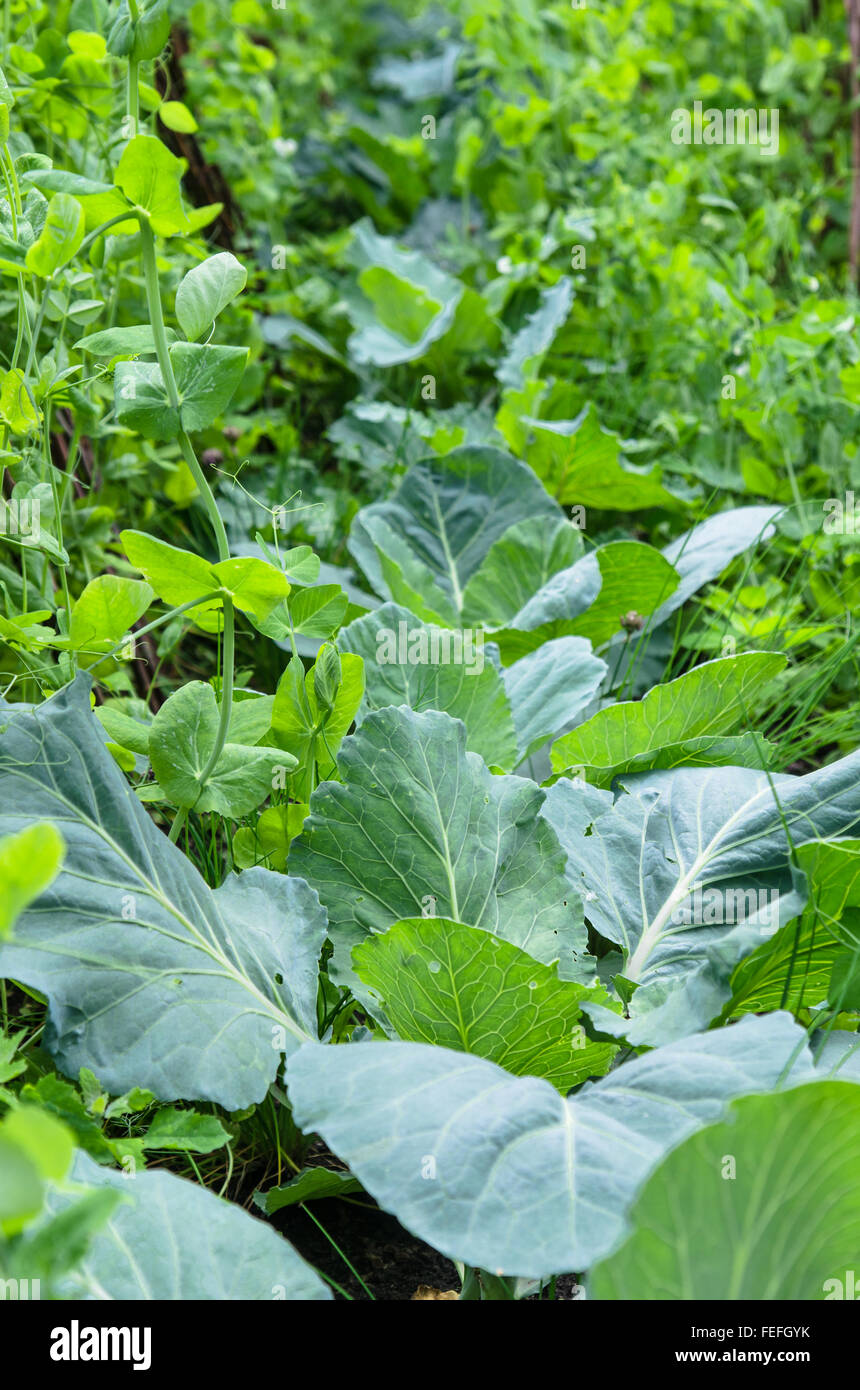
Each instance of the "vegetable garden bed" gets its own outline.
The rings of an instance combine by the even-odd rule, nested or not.
[[[860,17],[834,2],[499,6],[484,0],[430,6],[199,0],[6,0],[0,98],[0,468],[0,1275],[7,1298],[187,1300],[853,1300],[860,1248],[860,784],[854,493],[859,484],[857,298]]]

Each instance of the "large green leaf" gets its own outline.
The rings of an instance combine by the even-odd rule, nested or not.
[[[279,1053],[316,1034],[317,959],[325,934],[325,916],[313,891],[303,881],[256,868],[227,878],[220,888],[211,891],[189,860],[152,823],[104,746],[100,727],[90,709],[88,680],[82,677],[33,711],[21,706],[0,705],[4,731],[0,747],[0,833],[13,833],[36,818],[52,819],[67,843],[67,861],[51,888],[20,917],[13,941],[0,947],[0,972],[42,992],[50,1004],[44,1040],[62,1071],[75,1076],[82,1065],[92,1069],[113,1095],[143,1085],[162,1099],[207,1099],[233,1110],[262,1099],[278,1068]]]
[[[616,773],[676,765],[683,761],[707,761],[710,752],[713,762],[731,761],[732,744],[717,740],[755,721],[755,701],[784,667],[787,659],[780,653],[751,652],[706,663],[668,683],[654,687],[642,700],[610,705],[552,746],[552,769],[558,773],[575,766],[594,784],[608,787]],[[693,757],[684,757],[685,745]]]
[[[349,548],[379,596],[398,602],[426,620],[456,627],[463,611],[465,586],[481,565],[494,542],[524,516],[545,520],[548,526],[558,522],[562,514],[530,469],[498,449],[464,446],[441,458],[426,459],[409,470],[392,499],[363,508],[352,525]]]
[[[58,1292],[65,1299],[160,1300],[318,1300],[332,1297],[326,1285],[286,1241],[268,1225],[202,1187],[166,1171],[141,1171],[127,1182],[127,1174],[103,1168],[86,1155],[79,1152],[71,1175],[76,1186],[114,1190],[122,1198],[78,1265],[61,1282]],[[58,1191],[49,1200],[49,1207],[55,1214],[68,1209],[71,1197]]]
[[[681,768],[624,777],[625,791],[612,803],[583,799],[582,785],[563,779],[548,791],[543,813],[554,827],[569,856],[569,869],[584,894],[589,919],[601,935],[620,946],[625,958],[620,973],[639,985],[630,1006],[629,1041],[653,1045],[699,1028],[716,1016],[730,997],[729,979],[738,961],[798,914],[806,900],[805,879],[790,869],[790,844],[848,834],[860,824],[860,753],[801,777],[774,776],[740,768]],[[599,805],[596,815],[582,812]]]
[[[402,250],[390,239],[377,234],[368,219],[355,225],[349,256],[359,273],[358,282],[363,297],[351,300],[350,311],[356,330],[347,343],[350,357],[358,363],[386,367],[412,361],[420,357],[452,327],[465,286],[438,268],[420,252]]]
[[[547,963],[559,960],[562,977],[581,978],[588,961],[579,895],[569,890],[564,871],[564,856],[549,825],[538,816],[544,793],[526,778],[491,775],[478,755],[465,752],[465,726],[444,713],[388,708],[367,715],[357,732],[344,741],[337,759],[341,783],[325,782],[314,793],[302,836],[291,847],[291,868],[309,879],[328,909],[337,976],[350,979],[350,950],[372,931],[384,931],[396,921],[427,911],[491,931]]]
[[[513,714],[520,759],[525,759],[555,734],[580,718],[597,695],[607,670],[605,662],[593,655],[590,643],[583,638],[571,636],[550,640],[503,670],[504,685]]]
[[[677,510],[682,503],[662,485],[659,466],[644,470],[622,465],[618,436],[601,428],[594,407],[589,403],[575,420],[561,422],[552,422],[527,419],[523,422],[531,428],[531,441],[526,453],[526,460],[542,480],[550,493],[562,504],[573,504],[604,511],[632,511],[653,507]]]
[[[584,997],[607,1006],[611,1002],[604,988],[560,980],[554,968],[541,964],[515,946],[486,931],[444,919],[425,917],[398,922],[383,934],[374,934],[353,950],[353,962],[359,978],[374,991],[374,1012],[381,1015],[401,1040],[433,1044],[487,1058],[513,1074],[545,1077],[564,1094],[580,1083],[607,1070],[616,1049],[610,1044],[589,1042],[580,1020],[580,1005]]]
[[[504,682],[483,646],[483,634],[457,632],[423,623],[406,609],[388,602],[370,614],[352,621],[338,636],[339,648],[360,654],[365,664],[365,696],[358,721],[371,711],[393,705],[407,705],[417,711],[436,708],[462,720],[466,728],[466,746],[490,764],[509,770],[517,762],[517,737]]]
[[[681,576],[678,587],[668,596],[653,616],[653,627],[663,622],[694,593],[719,576],[732,559],[768,539],[773,533],[773,523],[783,510],[779,507],[753,506],[732,509],[709,517],[664,548],[663,555]]]
[[[821,1079],[848,1081],[860,1084],[860,1036],[855,1032],[846,1033],[840,1030],[835,1030],[822,1038],[819,1033],[813,1041],[817,1071]]]
[[[566,635],[581,635],[597,646],[607,643],[620,629],[623,615],[631,611],[643,618],[652,613],[677,584],[678,578],[673,568],[655,548],[636,541],[613,541],[597,548],[565,570],[557,572],[512,618],[508,629],[496,635],[505,660],[512,660],[536,648],[543,641]]]
[[[511,622],[514,617],[555,573],[570,568],[583,554],[582,533],[560,516],[553,522],[544,517],[514,523],[491,546],[481,564],[471,575],[463,593],[463,620],[484,627],[502,627]]]
[[[692,595],[719,576],[736,557],[764,542],[773,534],[773,522],[781,515],[782,507],[753,506],[737,508],[708,517],[665,547],[661,553],[680,576],[677,585],[661,598],[658,607],[650,612],[645,649],[640,641],[630,641],[626,652],[620,649],[625,639],[620,634],[614,637],[610,663],[616,670],[615,679],[628,684],[634,694],[641,694],[662,677],[673,641],[666,627],[655,633]]]
[[[819,1005],[828,997],[832,969],[837,956],[843,948],[817,917],[809,903],[802,914],[740,960],[730,978],[731,997],[722,1010],[726,1016],[784,1008],[794,1012]]]
[[[771,1091],[786,1073],[794,1085],[816,1078],[801,1030],[787,1014],[779,1013],[688,1038],[637,1058],[566,1100],[544,1079],[513,1077],[491,1061],[442,1048],[406,1042],[362,1043],[336,1047],[307,1045],[291,1056],[287,1070],[288,1089],[297,1122],[307,1132],[319,1133],[373,1196],[407,1228],[445,1254],[494,1273],[534,1277],[584,1269],[613,1248],[625,1230],[626,1213],[640,1186],[668,1151],[700,1127],[719,1119],[727,1102],[741,1095]]]
[[[783,1007],[796,1010],[817,1006],[828,1000],[833,1007],[842,1007],[832,988],[833,970],[840,956],[854,957],[860,947],[860,840],[841,839],[828,841],[812,841],[797,848],[796,859],[809,884],[809,900],[800,916],[740,961],[731,978],[731,998],[724,1010],[725,1015]]]
[[[563,276],[555,284],[542,290],[538,308],[531,314],[512,340],[505,356],[496,371],[497,378],[505,387],[522,389],[527,379],[535,374],[561,326],[567,319],[574,297],[573,283],[569,277]]]
[[[633,1230],[624,1245],[591,1272],[589,1297],[617,1300],[815,1300],[854,1297],[854,1274],[860,1242],[860,1087],[849,1082],[820,1082],[791,1091],[736,1100],[725,1120],[692,1136],[671,1153],[647,1183],[632,1211]]]

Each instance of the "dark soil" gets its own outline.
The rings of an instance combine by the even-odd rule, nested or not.
[[[444,1290],[459,1290],[460,1282],[453,1263],[407,1232],[394,1217],[382,1211],[364,1197],[354,1201],[335,1199],[316,1202],[309,1208],[328,1234],[329,1240],[307,1213],[299,1207],[285,1208],[272,1218],[272,1222],[308,1262],[339,1285],[351,1299],[367,1301],[368,1295],[332,1245],[334,1240],[376,1300],[410,1301],[421,1284]],[[335,1289],[335,1298],[344,1297]]]
[[[368,1301],[368,1295],[333,1246],[331,1240],[342,1250],[375,1299],[382,1301],[411,1301],[420,1286],[446,1291],[459,1291],[460,1281],[453,1263],[405,1230],[394,1217],[380,1210],[365,1196],[354,1200],[334,1199],[314,1202],[310,1209],[328,1234],[329,1239],[301,1207],[284,1208],[270,1220],[306,1260],[343,1289],[344,1295],[334,1289],[335,1299],[347,1296],[358,1301]],[[575,1276],[568,1275],[558,1278],[555,1297],[559,1301],[573,1301],[576,1283]]]

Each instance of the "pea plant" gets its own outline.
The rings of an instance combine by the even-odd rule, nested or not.
[[[372,1200],[455,1266],[461,1301],[555,1297],[565,1275],[590,1299],[815,1299],[844,1296],[860,1233],[852,1171],[860,1158],[860,753],[843,693],[856,675],[855,638],[819,504],[800,487],[837,478],[833,441],[808,478],[794,463],[797,417],[773,400],[774,437],[745,400],[737,407],[763,457],[678,463],[684,421],[662,417],[671,455],[601,424],[606,383],[571,416],[563,365],[582,288],[569,269],[540,270],[563,215],[533,244],[520,224],[516,173],[497,152],[516,138],[563,139],[549,102],[467,97],[442,81],[462,50],[434,52],[413,78],[441,82],[456,226],[496,210],[513,254],[484,266],[477,243],[459,265],[393,233],[391,207],[360,186],[335,124],[325,174],[361,206],[349,236],[313,242],[313,256],[337,262],[339,299],[313,268],[287,292],[272,239],[214,250],[224,204],[192,201],[210,173],[174,71],[189,31],[202,53],[218,7],[74,2],[52,26],[30,5],[8,5],[0,93],[0,270],[15,329],[2,339],[0,639],[0,1277],[41,1280],[54,1298],[329,1299],[343,1288],[277,1231],[285,1209],[325,1212],[326,1199]],[[219,121],[276,118],[280,34],[260,6],[239,6],[223,74],[188,58],[188,83]],[[284,362],[297,363],[309,400],[335,370],[360,393],[324,418],[342,465],[336,503],[314,477],[305,504],[277,452],[315,430],[287,416]],[[407,58],[388,53],[377,74],[405,103],[395,139],[356,119],[348,137],[391,178],[391,198],[431,204],[430,158],[407,132]],[[819,367],[856,404],[857,352],[845,346],[836,302],[783,315],[797,373]],[[482,383],[481,406],[421,413],[382,384],[418,365],[421,386]],[[765,342],[764,250],[757,248],[757,323],[733,330],[738,354],[783,351],[775,329]],[[462,14],[475,70],[501,73],[506,37]],[[336,343],[291,313],[312,300],[325,308]],[[777,486],[765,454],[781,445],[793,486]],[[308,61],[324,73],[331,48],[322,27]],[[682,254],[691,298],[706,291]],[[345,523],[327,540],[319,512]],[[482,156],[479,112],[494,125]]]

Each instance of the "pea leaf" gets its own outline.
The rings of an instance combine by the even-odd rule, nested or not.
[[[206,334],[219,314],[243,289],[247,279],[247,271],[230,252],[220,252],[188,271],[178,287],[175,301],[176,317],[187,338],[193,342]]]
[[[129,0],[120,0],[117,13],[107,35],[108,51],[115,56],[137,62],[145,61],[158,57],[168,40],[170,31],[168,0],[137,0],[137,19],[132,18]]]
[[[197,554],[169,544],[142,532],[127,530],[120,533],[120,539],[129,562],[142,573],[160,599],[171,606],[178,606],[205,595],[221,587],[213,566]],[[216,607],[221,601],[217,599],[209,599],[200,609]],[[195,608],[192,615],[199,611]]]
[[[114,180],[116,185],[147,220],[156,234],[168,237],[180,232],[189,232],[189,224],[181,200],[181,179],[186,167],[185,161],[177,159],[157,137],[137,134],[126,146],[115,171]]]
[[[3,376],[0,388],[0,414],[14,434],[27,434],[38,429],[41,417],[40,412],[34,404],[27,389],[23,372],[17,368],[6,372]]]
[[[72,259],[82,242],[85,231],[85,218],[79,202],[67,193],[57,193],[50,200],[44,225],[38,238],[27,251],[26,266],[33,274],[48,279]]]
[[[74,344],[77,351],[86,351],[93,355],[111,358],[124,355],[133,356],[155,353],[154,335],[150,324],[120,328],[105,329],[83,337]],[[168,342],[175,341],[176,335],[172,329],[165,328]]]
[[[78,652],[79,664],[85,668],[99,665],[98,655],[113,648],[147,609],[155,596],[153,589],[146,583],[121,576],[101,575],[89,582],[72,608],[69,625],[70,645]]]
[[[283,573],[265,561],[254,557],[241,556],[211,564],[195,554],[140,532],[123,530],[120,537],[130,563],[142,572],[158,596],[171,606],[179,606],[221,589],[231,596],[236,608],[263,621],[290,591],[290,585]],[[189,610],[189,616],[196,620],[209,610],[222,607],[222,598],[211,598]]]
[[[168,698],[155,715],[149,734],[149,754],[154,775],[164,794],[179,807],[192,807],[200,812],[213,811],[236,820],[252,811],[272,792],[274,767],[281,766],[288,770],[297,764],[291,756],[273,748],[226,743],[202,791],[200,777],[215,747],[220,717],[214,690],[206,682],[192,681],[181,687]]]
[[[341,663],[341,680],[330,711],[322,711],[317,698],[313,668],[306,672],[301,662],[294,659],[289,663],[278,685],[272,715],[272,734],[280,746],[297,759],[301,771],[293,779],[293,792],[302,801],[306,801],[314,782],[314,761],[318,762],[322,777],[333,775],[336,769],[334,758],[343,738],[354,720],[364,692],[363,662],[359,656],[345,653]]]
[[[168,440],[176,437],[182,429],[193,432],[204,428],[219,416],[231,399],[242,377],[248,354],[245,348],[194,344],[177,341],[171,346],[170,351],[178,396],[178,405],[171,404],[159,364],[134,361],[118,363],[114,378],[116,418],[149,439]]]
[[[30,824],[18,833],[0,839],[0,882],[3,886],[3,893],[0,899],[0,940],[10,935],[18,917],[52,882],[58,873],[65,854],[65,843],[55,825],[49,822]]]
[[[158,118],[167,128],[173,131],[190,134],[196,132],[199,127],[192,113],[185,104],[179,101],[172,100],[162,102],[158,109]]]
[[[189,432],[204,429],[216,419],[227,406],[240,382],[248,357],[248,349],[240,347],[215,346],[179,342],[172,345],[170,353],[180,400],[180,416],[182,427]]]
[[[114,375],[114,407],[117,421],[150,440],[167,441],[177,437],[181,424],[179,408],[170,404],[160,366],[156,363],[147,363],[136,361],[124,361],[117,364]]]

